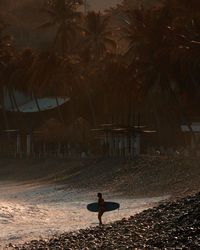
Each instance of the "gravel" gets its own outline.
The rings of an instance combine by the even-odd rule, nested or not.
[[[27,242],[20,246],[9,244],[8,248],[13,249],[92,249],[200,249],[200,193],[196,193],[195,195],[191,195],[173,202],[167,202],[151,209],[146,210],[127,219],[123,219],[110,224],[103,225],[102,227],[99,226],[77,231],[78,232],[65,233],[53,237],[47,240],[43,240]]]
[[[169,156],[141,156],[130,161],[115,159],[102,159],[98,158],[84,159],[70,159],[66,158],[60,159],[56,158],[35,160],[0,160],[0,180],[41,183],[40,182],[59,185],[65,185],[74,189],[78,190],[85,189],[98,192],[100,186],[102,194],[122,193],[123,198],[142,198],[169,195],[174,198],[177,199],[187,195],[194,194],[200,190],[200,161],[199,157]]]

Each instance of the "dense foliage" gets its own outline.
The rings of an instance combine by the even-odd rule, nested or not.
[[[1,93],[6,86],[12,96],[13,89],[18,89],[26,93],[34,93],[35,99],[42,96],[70,96],[73,107],[73,117],[83,116],[94,126],[100,123],[111,123],[123,124],[127,126],[135,124],[139,112],[144,123],[157,129],[161,143],[170,144],[171,139],[178,141],[180,129],[180,124],[186,123],[190,124],[193,117],[200,115],[199,109],[200,101],[200,84],[199,73],[200,61],[199,57],[200,51],[200,4],[198,0],[167,0],[160,3],[154,1],[149,5],[140,5],[128,4],[132,1],[125,1],[104,13],[90,11],[84,14],[80,12],[80,7],[83,1],[73,0],[45,1],[40,15],[44,17],[44,22],[29,31],[35,33],[38,29],[44,33],[48,30],[52,30],[51,36],[47,38],[50,45],[36,49],[30,48],[19,49],[13,41],[13,45],[16,49],[14,54],[10,41],[11,37],[7,35],[3,35],[5,31],[5,26],[2,19],[0,30],[0,55]],[[30,6],[34,1],[29,1]]]

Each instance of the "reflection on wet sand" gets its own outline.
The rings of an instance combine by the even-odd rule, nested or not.
[[[91,213],[86,209],[86,205],[90,202],[96,200],[96,194],[85,190],[69,190],[63,189],[63,186],[45,186],[29,184],[24,185],[20,185],[16,183],[1,183],[0,188],[1,195],[0,202],[0,229],[1,233],[0,238],[0,245],[3,245],[9,242],[22,243],[34,239],[47,238],[55,234],[79,229],[97,225],[97,213]],[[103,216],[103,222],[106,223],[128,217],[145,209],[152,206],[152,204],[168,198],[167,196],[159,197],[136,199],[124,199],[117,194],[114,194],[105,196],[105,200],[112,200],[120,203],[120,209],[112,212],[105,213]]]

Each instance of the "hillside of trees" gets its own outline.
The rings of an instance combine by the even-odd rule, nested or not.
[[[93,127],[103,123],[112,123],[130,126],[138,123],[138,114],[140,114],[140,122],[155,128],[158,132],[158,139],[165,145],[181,143],[180,124],[190,125],[194,118],[200,116],[200,84],[199,73],[200,33],[200,0],[171,0],[159,1],[131,1],[125,0],[114,8],[110,8],[104,13],[90,11],[85,14],[79,11],[83,1],[79,0],[30,0],[23,1],[0,1],[0,88],[2,99],[5,86],[9,90],[10,96],[13,96],[13,90],[17,89],[27,94],[34,93],[35,100],[40,97],[49,96],[58,97],[67,96],[71,97],[70,116],[58,108],[59,116],[62,122],[68,115],[68,122],[80,116],[84,117]],[[1,127],[5,128],[5,122],[2,121]],[[20,122],[25,122],[22,118]]]

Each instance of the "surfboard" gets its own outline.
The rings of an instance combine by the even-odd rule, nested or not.
[[[106,212],[112,211],[118,209],[119,209],[120,205],[119,203],[113,202],[104,202],[105,213]],[[87,205],[87,209],[92,212],[98,212],[98,204],[96,201],[95,203],[91,203]]]

